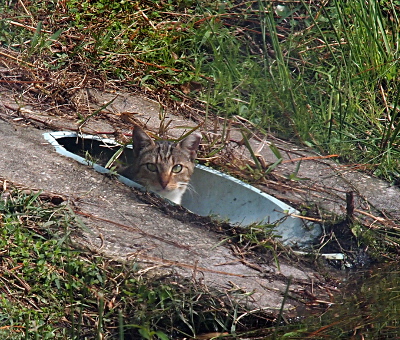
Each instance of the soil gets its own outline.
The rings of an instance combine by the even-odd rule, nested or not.
[[[143,266],[161,273],[176,273],[221,290],[235,299],[254,308],[261,308],[274,314],[281,308],[284,293],[291,278],[290,296],[285,305],[286,315],[291,316],[298,314],[305,302],[316,301],[329,303],[329,295],[336,290],[334,277],[338,273],[332,269],[330,275],[322,275],[315,267],[290,255],[290,250],[279,252],[279,268],[272,257],[258,256],[249,256],[232,242],[220,242],[228,237],[225,230],[207,219],[199,218],[179,207],[174,207],[149,194],[142,193],[129,188],[110,177],[97,173],[92,169],[60,155],[43,139],[42,133],[57,130],[79,130],[89,133],[129,133],[133,121],[144,125],[156,133],[160,126],[158,104],[140,94],[91,91],[90,107],[94,110],[118,95],[109,108],[79,127],[76,117],[47,114],[42,106],[17,103],[13,99],[13,95],[8,89],[0,88],[0,134],[2,148],[2,161],[0,165],[0,175],[4,180],[30,189],[35,188],[65,197],[90,231],[75,240],[78,245],[121,261],[135,260]],[[400,190],[366,174],[343,166],[330,159],[319,158],[315,153],[271,136],[265,137],[255,133],[250,136],[250,143],[266,163],[271,164],[277,160],[269,146],[272,141],[285,157],[285,162],[274,171],[272,176],[254,183],[258,187],[300,209],[312,206],[317,214],[311,217],[323,224],[331,217],[346,214],[346,192],[353,191],[355,208],[353,218],[365,225],[373,226],[377,221],[381,225],[398,226],[400,219]],[[230,129],[229,156],[251,165],[251,158],[247,148],[241,145],[241,130],[247,123],[237,119]],[[200,118],[191,119],[168,113],[169,128],[168,135],[178,137],[181,133],[181,126],[197,126]],[[202,128],[206,142],[214,134],[221,133],[222,125],[217,122],[203,122]],[[300,158],[304,160],[296,176],[310,179],[306,181],[287,180],[295,171]]]

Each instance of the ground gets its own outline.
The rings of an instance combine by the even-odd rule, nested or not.
[[[117,125],[123,132],[129,132],[130,126],[124,119],[128,112],[138,122],[156,132],[160,125],[158,104],[142,95],[125,92],[91,92],[90,103],[94,109],[116,97],[113,103],[100,115],[87,120],[83,126],[67,115],[63,117],[45,113],[45,108],[15,101],[9,89],[0,89],[0,131],[3,158],[0,167],[0,173],[3,180],[31,189],[35,188],[62,196],[71,204],[90,230],[75,240],[78,245],[121,261],[134,259],[157,275],[162,275],[173,272],[222,290],[244,303],[275,313],[280,309],[289,278],[293,279],[289,290],[293,298],[287,300],[285,306],[288,315],[296,315],[300,297],[310,294],[323,303],[335,288],[312,266],[284,252],[279,256],[279,269],[272,257],[268,260],[264,257],[245,257],[231,242],[220,242],[226,238],[224,231],[205,218],[197,218],[179,207],[172,207],[156,198],[139,192],[125,186],[114,179],[98,173],[91,168],[59,155],[43,138],[43,133],[56,130],[81,130],[88,133],[114,133]],[[320,158],[316,154],[270,136],[264,137],[259,134],[254,134],[248,138],[260,161],[271,164],[277,160],[269,144],[274,143],[284,156],[284,161],[267,180],[254,181],[258,187],[298,208],[312,205],[333,215],[344,215],[346,211],[346,192],[355,192],[355,218],[365,225],[373,226],[396,226],[399,220],[400,190],[361,172],[342,166],[327,158]],[[221,133],[220,120],[199,122],[199,117],[192,119],[170,112],[161,122],[171,121],[167,134],[173,136],[179,135],[179,126],[197,126],[200,122],[205,144],[211,135]],[[249,126],[245,121],[232,121],[228,145],[235,158],[251,165],[252,159],[247,148],[240,142],[242,138],[241,129]],[[325,215],[321,214],[309,218],[324,224]],[[297,172],[298,159],[303,162]],[[309,178],[303,181],[298,178]]]

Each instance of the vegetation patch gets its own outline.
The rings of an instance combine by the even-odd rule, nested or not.
[[[399,97],[399,3],[392,0],[370,2],[335,0],[325,2],[301,1],[278,2],[269,0],[249,1],[111,1],[107,0],[85,1],[59,1],[12,2],[10,6],[3,5],[0,23],[1,58],[8,71],[2,74],[2,82],[14,87],[25,87],[24,96],[31,95],[50,105],[54,112],[74,114],[81,117],[89,113],[78,93],[86,87],[137,88],[179,110],[201,112],[203,120],[211,112],[223,117],[242,116],[261,129],[266,129],[314,147],[326,153],[340,154],[342,160],[355,163],[358,167],[397,184],[399,179]]]
[[[71,237],[85,227],[66,202],[54,205],[47,197],[37,193],[8,188],[3,191],[0,202],[1,230],[0,244],[1,248],[0,334],[3,339],[159,339],[178,338],[216,331],[232,334],[255,326],[270,325],[272,318],[260,312],[249,314],[223,293],[211,290],[200,283],[188,281],[170,273],[148,272],[133,262],[120,263],[72,246]]]
[[[324,313],[317,317],[313,315],[302,320],[300,324],[293,324],[284,326],[277,330],[276,338],[287,339],[346,339],[353,338],[384,339],[394,339],[399,337],[400,324],[397,315],[392,311],[398,311],[400,306],[399,291],[393,287],[399,287],[399,264],[391,263],[387,265],[380,265],[365,271],[360,271],[349,276],[348,280],[334,304]]]
[[[148,272],[133,262],[117,262],[73,246],[73,237],[81,232],[84,226],[65,199],[59,196],[26,190],[17,189],[3,181],[0,203],[1,244],[0,337],[10,339],[175,339],[199,336],[208,339],[221,337],[229,339],[240,338],[288,338],[314,334],[316,339],[328,335],[345,338],[353,331],[365,334],[371,326],[375,335],[393,334],[397,320],[392,311],[396,308],[396,291],[392,289],[398,270],[391,271],[392,276],[378,277],[372,276],[359,295],[351,294],[353,302],[348,302],[352,308],[345,308],[349,316],[331,324],[337,313],[343,313],[334,308],[318,322],[313,318],[294,323],[279,316],[279,320],[259,310],[248,311],[244,309],[223,293],[208,288],[198,282],[183,279],[168,272]],[[234,248],[242,256],[257,256],[272,249],[274,254],[278,250],[271,248],[275,241],[267,242],[272,234],[254,226],[249,234],[234,230],[230,240],[236,239]],[[390,306],[378,313],[373,307],[378,299],[374,289],[376,281],[382,286],[381,293],[389,295]],[[244,301],[246,297],[238,292],[236,298]],[[374,315],[373,320],[362,315]],[[374,292],[373,296],[367,292]]]

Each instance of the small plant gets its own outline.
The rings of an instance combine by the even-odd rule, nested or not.
[[[56,32],[52,34],[48,37],[47,38],[43,36],[42,27],[42,22],[39,22],[36,29],[34,34],[32,37],[29,48],[27,51],[28,52],[28,56],[31,57],[34,53],[38,54],[42,54],[43,50],[48,48],[54,43],[55,43],[62,33],[62,29],[57,30]]]
[[[240,252],[243,256],[243,254],[251,253],[255,251],[262,254],[267,253],[273,257],[275,264],[279,270],[278,250],[282,247],[279,244],[279,236],[275,235],[274,231],[275,225],[263,224],[255,224],[248,227],[238,230],[237,241],[238,245],[242,247]]]

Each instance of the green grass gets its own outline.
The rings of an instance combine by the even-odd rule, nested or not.
[[[55,99],[54,93],[60,94],[73,111],[80,111],[66,88],[73,88],[86,76],[87,86],[99,86],[110,81],[119,86],[145,88],[150,95],[162,93],[165,101],[181,101],[188,96],[205,101],[210,111],[222,116],[240,115],[253,121],[258,127],[271,130],[280,135],[314,147],[325,153],[339,153],[343,161],[359,163],[376,175],[396,183],[400,179],[399,68],[399,2],[392,0],[366,2],[361,0],[332,0],[323,5],[308,1],[278,3],[267,0],[236,2],[199,1],[151,2],[111,1],[107,0],[87,1],[68,0],[64,2],[42,1],[31,2],[25,10],[19,3],[4,9],[0,21],[2,46],[22,53],[22,60],[41,67],[48,72],[47,78],[58,78],[57,82],[44,86],[42,95],[50,101]],[[195,92],[189,93],[192,84],[197,84]]]
[[[212,48],[213,60],[200,67],[216,79],[209,100],[222,114],[240,114],[266,128],[270,127],[283,136],[292,137],[327,153],[339,153],[344,161],[365,164],[375,174],[393,181],[398,180],[400,164],[400,133],[398,102],[399,98],[399,57],[398,53],[399,25],[397,16],[398,4],[388,1],[384,3],[334,0],[322,7],[305,2],[284,5],[279,18],[272,1],[258,1],[257,5],[247,6],[247,24],[252,17],[256,23],[252,30],[252,39],[260,49],[257,55],[248,51],[250,39],[245,44],[232,34],[230,39],[224,38],[232,31],[231,26],[211,29],[215,33],[207,39]]]
[[[338,296],[335,304],[319,317],[311,316],[302,320],[300,324],[294,324],[280,327],[277,333],[279,338],[288,339],[347,339],[351,338],[378,339],[395,339],[399,337],[400,324],[397,316],[400,306],[399,293],[396,288],[399,284],[399,266],[393,263],[389,265],[382,265],[372,271],[368,270],[351,275],[345,285],[350,288],[343,289],[343,293]]]

